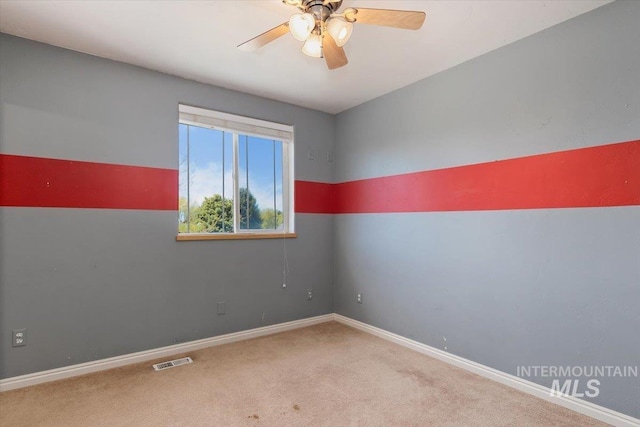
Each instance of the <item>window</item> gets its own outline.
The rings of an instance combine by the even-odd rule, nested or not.
[[[293,127],[189,106],[179,105],[179,187],[178,240],[293,237]]]

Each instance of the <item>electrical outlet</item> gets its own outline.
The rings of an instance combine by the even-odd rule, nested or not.
[[[226,313],[225,302],[218,302],[217,305],[217,314],[219,315],[223,315]]]
[[[308,291],[307,289],[307,300],[312,300],[313,298],[313,292],[310,288]]]
[[[15,347],[26,346],[27,342],[26,341],[26,334],[27,330],[28,329],[24,328],[23,329],[13,330],[12,333],[12,347]]]
[[[307,159],[310,160],[314,160],[315,158],[315,153],[313,149],[309,149],[307,153]]]
[[[332,162],[334,161],[334,155],[333,151],[328,151],[327,154],[327,162],[331,163]]]
[[[357,303],[362,304],[363,300],[362,295],[362,293],[357,293]]]

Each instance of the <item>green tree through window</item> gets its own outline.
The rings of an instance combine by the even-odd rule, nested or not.
[[[217,194],[212,197],[205,198],[202,204],[195,213],[196,223],[202,223],[204,226],[202,232],[233,232],[233,204],[231,200],[223,200],[222,196]]]
[[[243,229],[259,229],[263,228],[261,213],[256,199],[250,191],[245,188],[239,188],[240,228]]]
[[[206,197],[201,205],[192,204],[187,211],[187,202],[186,198],[181,198],[179,203],[180,223],[179,232],[187,232],[187,215],[191,216],[190,232],[213,233],[228,233],[233,232],[233,200],[224,199],[218,193],[211,197]],[[283,224],[283,215],[281,211],[270,208],[261,210],[254,196],[247,189],[243,188],[240,191],[240,225],[242,229],[247,229],[247,218],[249,218],[249,229],[277,229]]]

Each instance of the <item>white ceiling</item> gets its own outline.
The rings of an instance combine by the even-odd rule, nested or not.
[[[237,45],[287,20],[297,9],[284,5],[280,0],[154,1],[57,1],[34,1],[0,0],[0,31],[62,47],[124,62],[211,84],[283,101],[331,113],[339,112],[429,76],[610,2],[610,0],[497,0],[467,1],[345,0],[341,10],[347,7],[366,7],[425,11],[427,15],[424,27],[419,32],[357,24],[352,37],[345,47],[350,62],[347,66],[333,71],[327,69],[322,59],[309,58],[300,52],[301,44],[288,34],[254,53],[237,50]]]

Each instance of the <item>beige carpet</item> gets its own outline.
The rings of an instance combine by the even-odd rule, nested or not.
[[[150,362],[7,392],[0,394],[0,426],[352,426],[595,426],[604,424],[589,418],[343,325],[332,322],[256,339],[188,353],[195,363],[158,372],[152,370]]]

